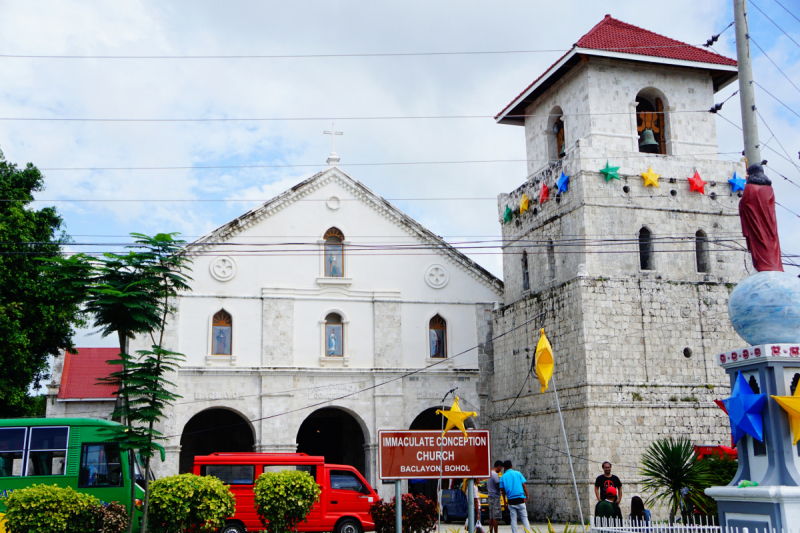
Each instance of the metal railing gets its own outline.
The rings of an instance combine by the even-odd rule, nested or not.
[[[792,528],[754,527],[756,528],[719,526],[714,518],[693,518],[688,521],[680,520],[671,525],[668,519],[652,517],[648,522],[632,519],[619,520],[595,517],[591,517],[589,522],[593,525],[587,531],[601,533],[800,533],[800,529]]]

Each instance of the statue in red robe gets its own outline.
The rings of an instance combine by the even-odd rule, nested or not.
[[[743,234],[746,239],[747,247],[751,254],[754,267],[758,271],[783,271],[775,207],[775,198],[771,183],[764,173],[762,165],[755,164],[748,167],[747,183],[741,200],[739,204],[739,212]]]

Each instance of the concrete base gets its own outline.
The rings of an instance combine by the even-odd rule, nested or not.
[[[782,529],[797,528],[800,523],[800,487],[780,486],[760,486],[743,488],[731,487],[714,487],[706,489],[705,493],[716,500],[718,505],[720,525],[730,528],[755,528],[772,530],[773,528],[779,531]]]

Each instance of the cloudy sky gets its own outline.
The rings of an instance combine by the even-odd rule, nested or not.
[[[120,243],[129,232],[178,231],[189,239],[202,235],[323,168],[330,149],[330,117],[345,134],[336,141],[343,168],[385,198],[495,197],[520,185],[525,177],[523,128],[497,125],[489,119],[606,14],[692,44],[701,44],[733,21],[732,0],[654,2],[645,0],[533,2],[498,0],[490,2],[442,0],[386,2],[352,0],[242,1],[99,1],[1,0],[0,65],[0,148],[11,163],[32,163],[45,170],[47,189],[37,197],[59,208],[76,243]],[[800,114],[800,19],[800,6],[792,0],[764,0],[750,6],[751,35],[791,82],[758,50],[754,48],[756,80],[790,108]],[[495,201],[402,201],[394,203],[433,231],[451,241],[499,235]],[[762,151],[771,168],[800,184],[800,118],[770,96],[757,91],[757,102],[764,118],[759,131],[770,147],[789,154],[789,162],[770,150]],[[332,55],[349,57],[186,59],[110,59],[24,58],[7,56],[143,56]],[[65,119],[287,118],[314,118],[294,121],[141,122],[23,121],[8,118]],[[800,253],[799,218],[779,207],[779,222],[784,252]],[[800,188],[772,174],[779,203],[800,214]],[[727,122],[717,118],[721,153],[742,150],[741,133]],[[534,53],[368,57],[363,54],[523,51],[548,50]],[[474,114],[487,118],[454,119],[354,120],[358,117],[411,117]],[[730,27],[715,46],[717,52],[735,58],[734,31]],[[500,255],[481,255],[473,258],[500,276]],[[738,98],[732,98],[721,114],[740,124]],[[113,341],[81,336],[79,345],[113,345]],[[518,160],[500,163],[396,164],[397,163]],[[201,169],[197,167],[258,165],[262,168]],[[118,168],[122,170],[55,170],[63,167]],[[123,170],[130,167],[185,167],[169,170]],[[734,83],[716,96],[720,102],[737,88]],[[199,199],[248,201],[204,202]],[[784,36],[768,17],[789,34]]]

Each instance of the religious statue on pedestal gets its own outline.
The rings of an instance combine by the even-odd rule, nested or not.
[[[759,164],[752,164],[747,169],[747,181],[742,198],[739,205],[739,211],[743,234],[746,240],[747,247],[751,254],[754,267],[758,272],[771,271],[783,271],[775,207],[775,196],[769,179],[764,173],[763,167]]]

